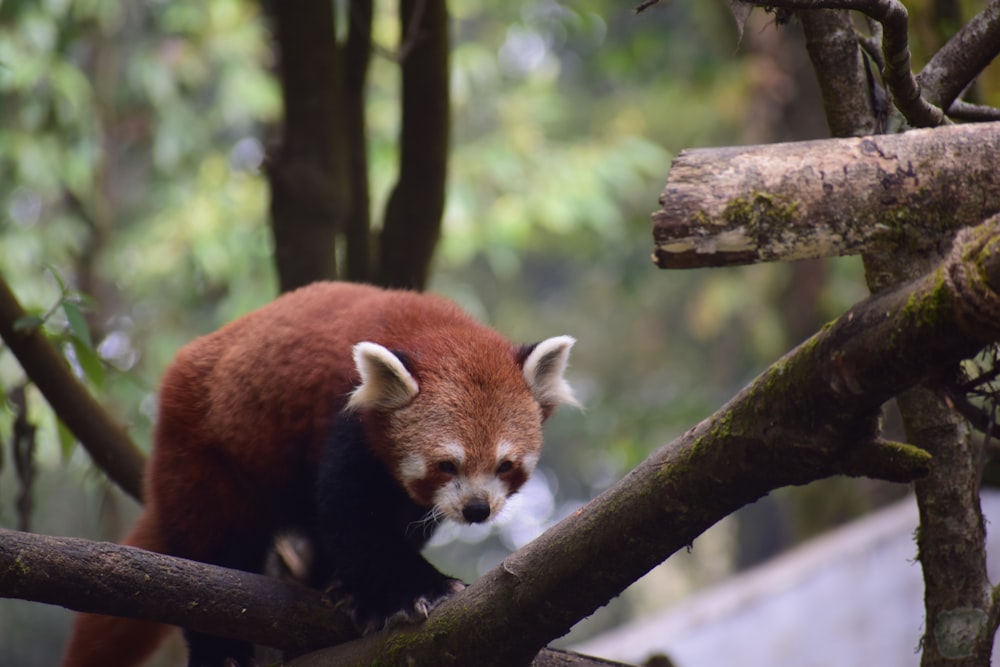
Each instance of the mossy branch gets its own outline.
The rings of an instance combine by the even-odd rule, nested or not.
[[[675,159],[654,220],[655,262],[662,268],[694,268],[866,253],[891,254],[900,250],[933,250],[954,231],[977,223],[1000,210],[1000,170],[995,169],[995,156],[1000,150],[1000,123],[985,123],[881,135],[757,146],[686,150]]]
[[[904,482],[928,473],[929,455],[913,446],[879,440],[875,416],[883,402],[905,389],[947,372],[1000,332],[973,328],[959,313],[962,299],[975,299],[979,286],[1000,284],[1000,257],[982,240],[1000,236],[1000,218],[994,218],[975,230],[959,235],[954,253],[932,273],[903,288],[863,302],[769,368],[722,409],[658,451],[608,491],[516,553],[463,592],[442,604],[424,625],[389,635],[383,643],[370,640],[357,661],[347,660],[341,664],[423,664],[432,659],[439,665],[477,664],[485,666],[526,664],[540,647],[562,634],[671,554],[691,544],[698,535],[729,513],[782,486],[805,483],[836,474],[866,475]],[[497,637],[517,637],[519,641],[497,644]],[[449,645],[449,656],[441,656],[440,646]],[[999,298],[993,290],[986,298]]]
[[[337,664],[415,664],[505,666],[531,663],[541,648],[731,512],[782,486],[805,483],[836,474],[865,475],[903,482],[927,473],[928,454],[911,446],[879,440],[875,415],[883,402],[904,390],[949,372],[962,359],[974,355],[984,344],[1000,339],[1000,326],[985,327],[967,314],[978,309],[994,313],[1000,300],[1000,219],[999,215],[976,228],[959,233],[950,257],[922,279],[861,303],[777,362],[711,417],[656,452],[611,489],[519,551],[461,593],[441,604],[424,624],[347,644],[338,655],[364,657]],[[327,603],[314,591],[289,592],[282,583],[224,569],[225,582],[189,621],[160,603],[159,587],[154,594],[158,604],[143,612],[142,618],[189,625],[200,630],[284,646],[316,646],[314,641],[273,629],[311,618],[331,642],[346,638]],[[135,586],[83,595],[78,586],[53,584],[68,565],[31,559],[51,557],[40,548],[16,549],[12,537],[3,534],[0,567],[0,595],[21,597],[102,613],[131,615]],[[245,592],[259,585],[302,602],[295,610],[274,614],[273,596],[250,596],[235,604],[266,606],[270,611],[260,616],[272,629],[266,638],[257,622],[218,603],[227,590]],[[102,577],[76,576],[77,581],[100,581],[106,586],[133,569],[134,550],[110,545],[92,546],[116,561],[114,567],[98,564]],[[158,581],[180,565],[173,558],[139,552],[153,565],[135,571]],[[220,569],[192,562],[198,574],[173,577],[202,585]],[[98,559],[93,554],[76,558],[75,566]]]

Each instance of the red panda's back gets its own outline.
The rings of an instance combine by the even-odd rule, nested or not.
[[[208,449],[227,460],[231,475],[239,475],[264,493],[289,483],[304,466],[315,464],[332,417],[342,408],[357,380],[352,357],[353,344],[367,339],[394,349],[428,348],[428,357],[456,345],[494,352],[493,356],[509,355],[509,342],[492,330],[478,323],[452,303],[436,296],[347,283],[321,282],[293,291],[182,348],[163,379],[154,460],[159,459],[151,484],[174,494],[167,486],[191,486],[188,460],[204,460]]]

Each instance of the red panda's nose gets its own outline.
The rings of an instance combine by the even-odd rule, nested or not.
[[[462,509],[462,514],[465,520],[469,523],[480,523],[485,521],[489,518],[491,511],[490,506],[485,500],[477,499],[468,502]]]

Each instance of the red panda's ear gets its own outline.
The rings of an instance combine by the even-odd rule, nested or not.
[[[347,405],[347,409],[372,408],[388,410],[395,409],[407,404],[418,393],[419,389],[416,381],[400,359],[389,350],[381,345],[371,342],[360,342],[353,347],[353,356],[356,368],[361,378],[361,383],[352,393]]]
[[[523,360],[521,369],[534,397],[543,410],[545,417],[559,405],[564,404],[581,407],[569,385],[563,377],[567,364],[570,351],[576,340],[569,336],[558,336],[540,342],[533,346]]]

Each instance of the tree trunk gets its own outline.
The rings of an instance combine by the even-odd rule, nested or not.
[[[400,0],[400,9],[404,42],[400,50],[402,62],[402,124],[400,140],[400,167],[398,179],[388,201],[380,243],[378,283],[385,286],[423,289],[428,279],[433,252],[439,238],[445,200],[447,161],[450,143],[449,40],[449,18],[445,0]]]
[[[345,139],[341,53],[337,46],[334,6],[330,1],[309,0],[304,2],[274,2],[272,8],[279,49],[279,61],[285,110],[282,143],[268,159],[267,172],[271,188],[271,219],[280,289],[284,292],[323,279],[337,278],[336,239],[350,211],[348,179],[348,143]]]

